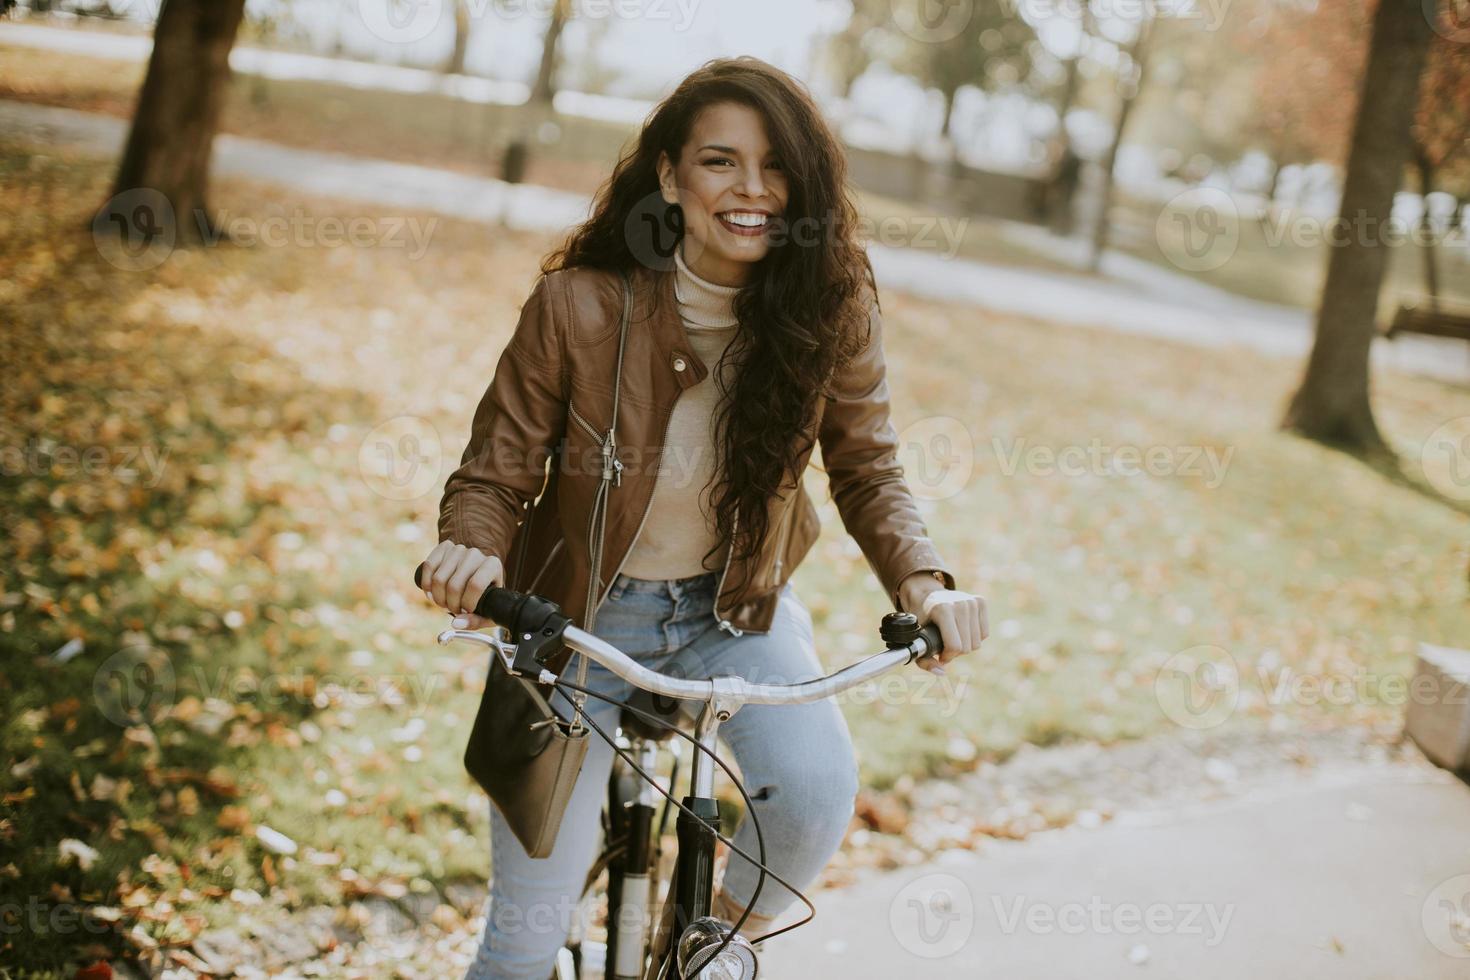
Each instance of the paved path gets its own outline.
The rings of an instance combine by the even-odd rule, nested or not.
[[[983,978],[987,980],[1102,980],[1150,977],[1160,980],[1291,980],[1329,976],[1335,980],[1463,980],[1470,975],[1470,789],[1454,777],[1426,765],[1360,763],[1257,786],[1237,798],[1120,815],[1097,830],[1072,826],[1017,842],[989,841],[978,851],[951,850],[929,864],[868,876],[850,887],[812,894],[819,917],[783,939],[770,940],[761,975],[775,980],[834,975],[860,980]]]

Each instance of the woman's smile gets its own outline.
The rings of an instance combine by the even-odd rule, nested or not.
[[[763,210],[736,209],[715,214],[721,225],[733,234],[744,237],[760,237],[768,226],[771,213]]]

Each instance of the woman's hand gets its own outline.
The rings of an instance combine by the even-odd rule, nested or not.
[[[947,589],[926,571],[908,576],[900,585],[899,597],[904,610],[914,612],[922,625],[932,622],[939,627],[943,644],[940,653],[927,655],[918,661],[920,666],[937,674],[944,674],[943,665],[960,655],[978,649],[989,634],[985,598],[962,591]]]
[[[458,629],[480,629],[491,622],[473,614],[473,608],[484,591],[492,585],[504,585],[502,562],[498,557],[485,555],[476,548],[458,545],[445,541],[436,545],[424,562],[425,595],[432,602],[456,617],[451,625]]]

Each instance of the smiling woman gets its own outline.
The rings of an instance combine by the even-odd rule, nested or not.
[[[549,258],[473,420],[470,444],[441,501],[440,542],[426,560],[430,598],[472,629],[484,624],[470,613],[487,585],[530,589],[581,616],[581,626],[658,669],[675,656],[697,676],[819,676],[811,621],[789,580],[820,532],[801,478],[818,444],[838,511],[894,605],[938,626],[945,642],[929,668],[978,647],[986,632],[984,600],[959,590],[932,543],[899,464],[889,405],[876,286],[847,191],[844,152],[803,86],[765,62],[744,57],[710,62],[685,79],[654,112],[597,197],[592,216]],[[852,817],[858,777],[846,723],[835,702],[753,706],[736,711],[720,728],[750,786],[771,869],[799,889],[811,884],[839,846]],[[594,851],[612,750],[594,742],[580,767],[549,855],[532,858],[493,809],[491,910],[472,978],[545,977],[568,930]],[[716,910],[750,938],[763,933],[796,897],[784,887],[761,890],[755,864],[732,856],[714,899]],[[615,703],[551,703],[613,727],[628,685],[594,666],[583,685]],[[566,910],[543,928],[515,928],[516,916]],[[733,839],[747,855],[758,849],[749,813]],[[599,463],[595,471],[565,464],[569,455]],[[560,451],[549,475],[532,465]]]

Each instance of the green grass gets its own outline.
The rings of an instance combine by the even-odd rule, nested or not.
[[[99,255],[85,221],[108,187],[107,163],[0,142],[0,293],[12,371],[2,394],[4,582],[0,595],[0,733],[6,764],[0,775],[0,877],[8,894],[114,909],[123,927],[181,943],[204,927],[486,874],[485,802],[459,764],[484,665],[477,651],[433,645],[442,620],[408,588],[408,574],[432,543],[439,492],[550,238],[412,215],[433,232],[422,259],[394,247],[219,247],[175,254],[150,272],[125,272]],[[1385,473],[1274,429],[1299,365],[997,315],[889,294],[884,300],[894,410],[912,486],[967,458],[974,471],[924,509],[934,538],[964,587],[988,596],[992,637],[981,651],[954,662],[945,688],[916,672],[895,676],[883,698],[842,697],[868,784],[955,773],[1028,743],[1125,738],[1175,729],[1154,688],[1161,668],[1178,652],[1211,647],[1240,664],[1244,696],[1230,723],[1396,723],[1403,706],[1364,698],[1345,705],[1268,702],[1256,666],[1320,676],[1400,676],[1411,669],[1416,641],[1456,644],[1466,635],[1464,505],[1434,495],[1416,459],[1430,431],[1470,410],[1464,389],[1387,374],[1374,378],[1380,424],[1405,457],[1404,473]],[[833,668],[874,650],[885,599],[813,471],[809,477],[826,526],[794,582],[813,612],[822,656]],[[1207,447],[1232,454],[1218,487],[1187,473],[1146,477],[1006,472],[1007,446],[1085,447],[1095,438],[1108,447]],[[42,971],[130,945],[118,932],[28,931],[0,954]],[[310,217],[374,217],[374,209],[221,180],[211,206],[257,217],[299,207]],[[372,469],[383,445],[424,467],[425,479],[385,483]],[[298,842],[295,858],[270,854],[255,834],[265,824]],[[61,841],[80,839],[99,852],[89,868],[61,860]],[[105,464],[86,472],[53,451],[98,449]],[[147,449],[161,465],[129,476],[118,467]],[[236,887],[262,895],[261,908],[228,900]],[[35,468],[12,452],[47,441]],[[52,656],[71,639],[84,649],[64,664]]]

